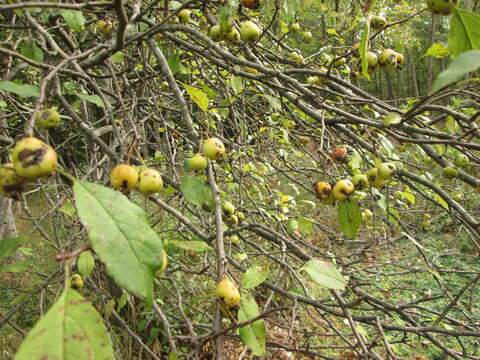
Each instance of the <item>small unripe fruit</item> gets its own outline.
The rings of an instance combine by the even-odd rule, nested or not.
[[[229,235],[228,240],[229,240],[231,244],[238,244],[240,243],[240,239],[238,235],[236,234],[234,234],[230,236]]]
[[[428,0],[426,1],[428,9],[433,13],[433,14],[438,15],[448,16],[452,14],[459,2],[458,0]]]
[[[79,289],[83,287],[84,285],[84,283],[82,277],[78,274],[73,274],[71,278],[71,287],[74,289]]]
[[[225,34],[225,40],[230,43],[236,43],[240,42],[241,37],[239,32],[237,29],[233,28],[230,31]]]
[[[241,222],[245,221],[245,214],[242,212],[237,212],[236,214],[239,222],[241,223]]]
[[[218,160],[224,157],[226,151],[223,142],[216,138],[208,138],[203,145],[203,152],[208,159],[212,160]]]
[[[461,193],[457,193],[453,195],[452,198],[456,201],[462,201],[463,199],[463,194]]]
[[[339,201],[346,201],[354,191],[354,187],[353,183],[349,180],[340,180],[334,185],[333,190],[333,194],[335,198]]]
[[[362,219],[364,222],[372,218],[373,216],[373,214],[371,210],[369,209],[365,209],[362,213]]]
[[[202,171],[206,169],[208,164],[207,158],[202,155],[203,154],[197,153],[191,158],[190,157],[189,164],[190,168],[195,171]]]
[[[396,54],[397,68],[401,68],[401,66],[402,66],[404,62],[404,58],[403,54],[397,52]]]
[[[225,220],[225,223],[231,227],[238,225],[238,217],[235,215],[229,215],[231,216],[227,216]]]
[[[431,226],[431,222],[426,220],[421,223],[422,228],[424,231],[428,230]]]
[[[382,179],[378,174],[378,170],[377,168],[373,168],[369,170],[367,174],[368,179],[371,186],[377,188],[381,188],[386,185],[386,180]]]
[[[242,40],[248,42],[252,42],[258,39],[261,34],[261,31],[257,24],[251,21],[247,20],[247,21],[242,22],[240,31],[241,37]]]
[[[18,176],[15,171],[12,163],[7,163],[5,164],[0,164],[0,194],[6,197],[15,199],[19,199],[19,195],[23,190],[25,186],[25,180]]]
[[[229,216],[234,214],[235,210],[235,206],[229,201],[224,201],[222,205],[222,210],[225,216]]]
[[[332,187],[329,183],[322,181],[320,181],[314,184],[314,188],[317,198],[324,200],[328,199],[329,197],[332,193]]]
[[[35,124],[41,128],[46,129],[59,126],[61,121],[59,113],[54,109],[47,109],[37,112],[37,113],[35,117]]]
[[[397,64],[397,54],[394,50],[390,49],[386,49],[384,50],[383,50],[378,59],[379,60],[379,64],[383,70],[388,71],[390,71],[396,68]]]
[[[371,69],[375,69],[377,67],[378,63],[378,59],[377,55],[373,52],[370,51],[366,53],[366,58],[368,63],[368,67]]]
[[[108,20],[99,20],[97,23],[97,28],[98,32],[105,36],[109,36],[113,33],[114,27],[112,21]]]
[[[226,279],[219,282],[216,287],[215,292],[216,297],[222,300],[228,308],[231,308],[239,305],[240,301],[240,294],[237,288],[230,280]]]
[[[317,76],[308,76],[306,80],[307,84],[314,85],[312,84],[317,84],[319,80],[319,77]]]
[[[305,40],[310,41],[312,38],[312,33],[309,31],[305,31],[307,32],[303,32],[302,35]]]
[[[455,158],[454,163],[455,166],[459,167],[463,167],[469,164],[469,158],[464,154],[458,153]]]
[[[300,31],[300,24],[296,23],[295,23],[291,25],[291,29],[293,32],[297,32]]]
[[[368,177],[364,174],[355,174],[352,179],[352,183],[354,184],[355,190],[361,190],[366,189],[369,185]]]
[[[455,167],[451,166],[446,166],[448,167],[443,168],[442,173],[443,176],[448,179],[452,179],[458,177],[459,173],[457,169]]]
[[[387,180],[391,179],[396,172],[397,170],[396,165],[392,163],[383,163],[378,166],[378,175],[381,179],[386,180]]]
[[[182,9],[178,14],[178,17],[181,23],[187,23],[190,21],[190,17],[191,13],[190,10],[186,9]]]
[[[386,25],[387,22],[385,17],[376,15],[371,18],[370,24],[373,29],[378,30],[383,29]]]
[[[212,26],[209,31],[209,36],[212,40],[217,42],[221,40],[222,40],[222,36],[221,27],[218,23],[217,25]]]
[[[129,165],[125,164],[118,165],[112,170],[110,178],[111,186],[118,190],[124,190],[129,191],[134,188],[137,184],[139,175],[135,168]]]
[[[34,179],[39,177],[51,175],[55,170],[57,163],[57,155],[54,149],[42,141],[34,137],[28,137],[18,142],[13,149],[12,155],[13,165],[17,174],[22,177],[30,179]]]
[[[148,195],[152,194],[157,193],[161,190],[163,186],[163,182],[162,178],[160,174],[157,170],[153,169],[146,169],[141,171],[138,178],[138,190],[142,193]]]

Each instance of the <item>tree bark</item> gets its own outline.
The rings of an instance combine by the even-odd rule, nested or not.
[[[0,197],[0,243],[4,239],[18,236],[13,216],[12,207],[12,200],[1,196]]]

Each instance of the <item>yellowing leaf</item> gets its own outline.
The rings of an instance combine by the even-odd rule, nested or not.
[[[204,112],[208,112],[209,103],[209,99],[206,93],[199,89],[185,84],[183,85],[190,97]]]

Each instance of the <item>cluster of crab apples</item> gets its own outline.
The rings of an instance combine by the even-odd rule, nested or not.
[[[352,179],[343,179],[338,181],[333,185],[324,181],[320,181],[314,184],[314,189],[317,197],[325,204],[333,204],[337,201],[343,202],[349,200],[355,190],[364,190],[371,186],[377,188],[383,188],[389,180],[394,176],[397,170],[395,163],[385,162],[376,167],[371,169],[365,174],[359,173],[353,176]]]

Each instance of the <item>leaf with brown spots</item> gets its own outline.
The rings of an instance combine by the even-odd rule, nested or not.
[[[17,360],[115,360],[110,337],[100,315],[91,304],[73,289],[68,288],[57,301],[32,329],[21,345],[14,359]]]

